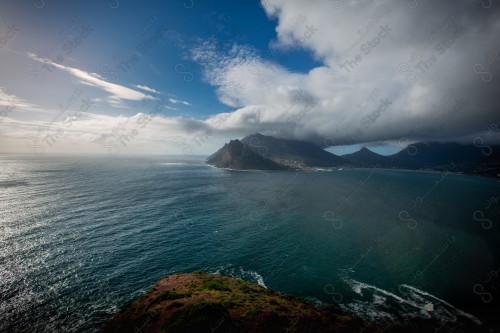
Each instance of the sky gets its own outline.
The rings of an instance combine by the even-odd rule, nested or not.
[[[489,0],[432,1],[416,0],[387,1],[341,0],[205,0],[140,1],[136,0],[91,0],[84,2],[53,0],[1,0],[0,5],[0,153],[60,153],[209,155],[231,139],[257,133],[288,139],[307,140],[340,155],[365,147],[383,154],[395,153],[411,143],[423,141],[441,141],[480,145],[499,144],[500,112],[500,4]]]

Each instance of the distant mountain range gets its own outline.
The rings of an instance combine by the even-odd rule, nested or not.
[[[342,157],[365,166],[372,167],[378,164],[384,168],[392,168],[418,170],[428,170],[458,172],[488,176],[499,177],[500,171],[500,146],[491,146],[480,148],[473,145],[465,145],[453,143],[423,142],[410,145],[394,155],[384,156],[375,153],[365,148],[355,153],[342,156]]]
[[[465,145],[454,143],[423,142],[410,145],[394,155],[385,156],[375,153],[364,147],[357,152],[341,156],[330,153],[312,143],[303,141],[279,139],[261,134],[252,134],[240,140],[232,140],[218,151],[207,159],[207,163],[217,167],[244,170],[271,170],[304,169],[333,167],[372,167],[419,170],[429,170],[459,172],[495,177],[500,177],[500,146],[483,146],[479,148],[473,145]]]

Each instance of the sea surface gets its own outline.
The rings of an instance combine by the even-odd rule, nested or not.
[[[312,172],[244,172],[217,169],[203,164],[203,159],[181,157],[76,157],[0,155],[0,332],[96,332],[122,307],[147,290],[164,275],[200,270],[242,278],[282,292],[301,296],[316,304],[333,303],[374,323],[427,318],[435,321],[438,332],[462,332],[463,326],[496,329],[500,321],[494,317],[500,308],[500,182],[495,179],[455,174],[371,169],[348,169]]]

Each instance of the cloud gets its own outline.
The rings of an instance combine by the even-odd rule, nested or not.
[[[191,58],[203,67],[205,80],[216,88],[218,100],[236,110],[222,120],[219,114],[207,120],[223,131],[233,131],[245,135],[257,131],[288,138],[306,139],[322,145],[329,145],[408,140],[456,140],[484,132],[492,124],[498,122],[500,78],[498,61],[487,57],[491,50],[500,50],[496,36],[500,35],[499,5],[488,10],[482,7],[480,1],[459,2],[451,1],[436,2],[420,0],[414,9],[405,1],[398,3],[387,1],[342,1],[342,6],[333,6],[333,1],[266,0],[261,2],[268,16],[276,21],[276,39],[269,44],[284,53],[297,48],[307,51],[321,64],[305,72],[292,71],[280,64],[268,59],[252,46],[235,44],[229,49],[221,49],[215,40],[205,41],[191,51]]]
[[[79,79],[81,83],[102,89],[110,94],[108,101],[109,101],[111,105],[120,106],[123,100],[136,101],[154,99],[154,97],[132,89],[113,83],[105,81],[101,76],[95,73],[89,73],[79,69],[62,65],[54,62],[48,59],[44,59],[30,53],[28,56],[37,61],[54,67],[64,71],[74,76]]]
[[[25,111],[29,111],[42,112],[46,113],[51,111],[40,107],[34,104],[30,103],[24,99],[12,94],[4,87],[0,87],[0,118],[2,117],[9,116],[12,112]]]
[[[230,137],[211,131],[211,127],[201,120],[189,119],[181,117],[167,117],[160,114],[140,112],[130,117],[120,116],[112,116],[86,112],[71,112],[58,121],[36,120],[24,120],[5,118],[0,124],[0,152],[52,153],[69,152],[110,154],[142,153],[187,155],[206,154],[218,149],[222,143],[226,142]]]
[[[161,94],[161,92],[149,87],[142,85],[135,85],[133,86],[141,90],[152,93],[157,94]]]
[[[169,98],[168,101],[174,104],[182,104],[188,106],[189,106],[192,104],[186,101],[174,98]]]

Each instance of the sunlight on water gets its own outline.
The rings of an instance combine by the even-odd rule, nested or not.
[[[1,231],[0,246],[1,329],[11,332],[36,331],[97,331],[117,310],[146,290],[163,275],[179,272],[189,272],[199,269],[252,281],[269,288],[305,297],[315,303],[334,303],[371,321],[402,320],[408,316],[420,316],[450,327],[462,322],[481,323],[481,312],[474,311],[475,304],[484,304],[472,288],[493,269],[500,267],[497,225],[488,231],[472,215],[481,208],[485,217],[493,221],[499,217],[498,205],[485,210],[485,202],[500,192],[500,183],[486,178],[450,175],[422,200],[415,201],[432,187],[439,175],[433,173],[354,170],[308,173],[283,172],[259,173],[226,171],[180,160],[154,159],[102,159],[86,160],[82,158],[39,159],[4,156],[1,162],[4,171],[0,178]]]

